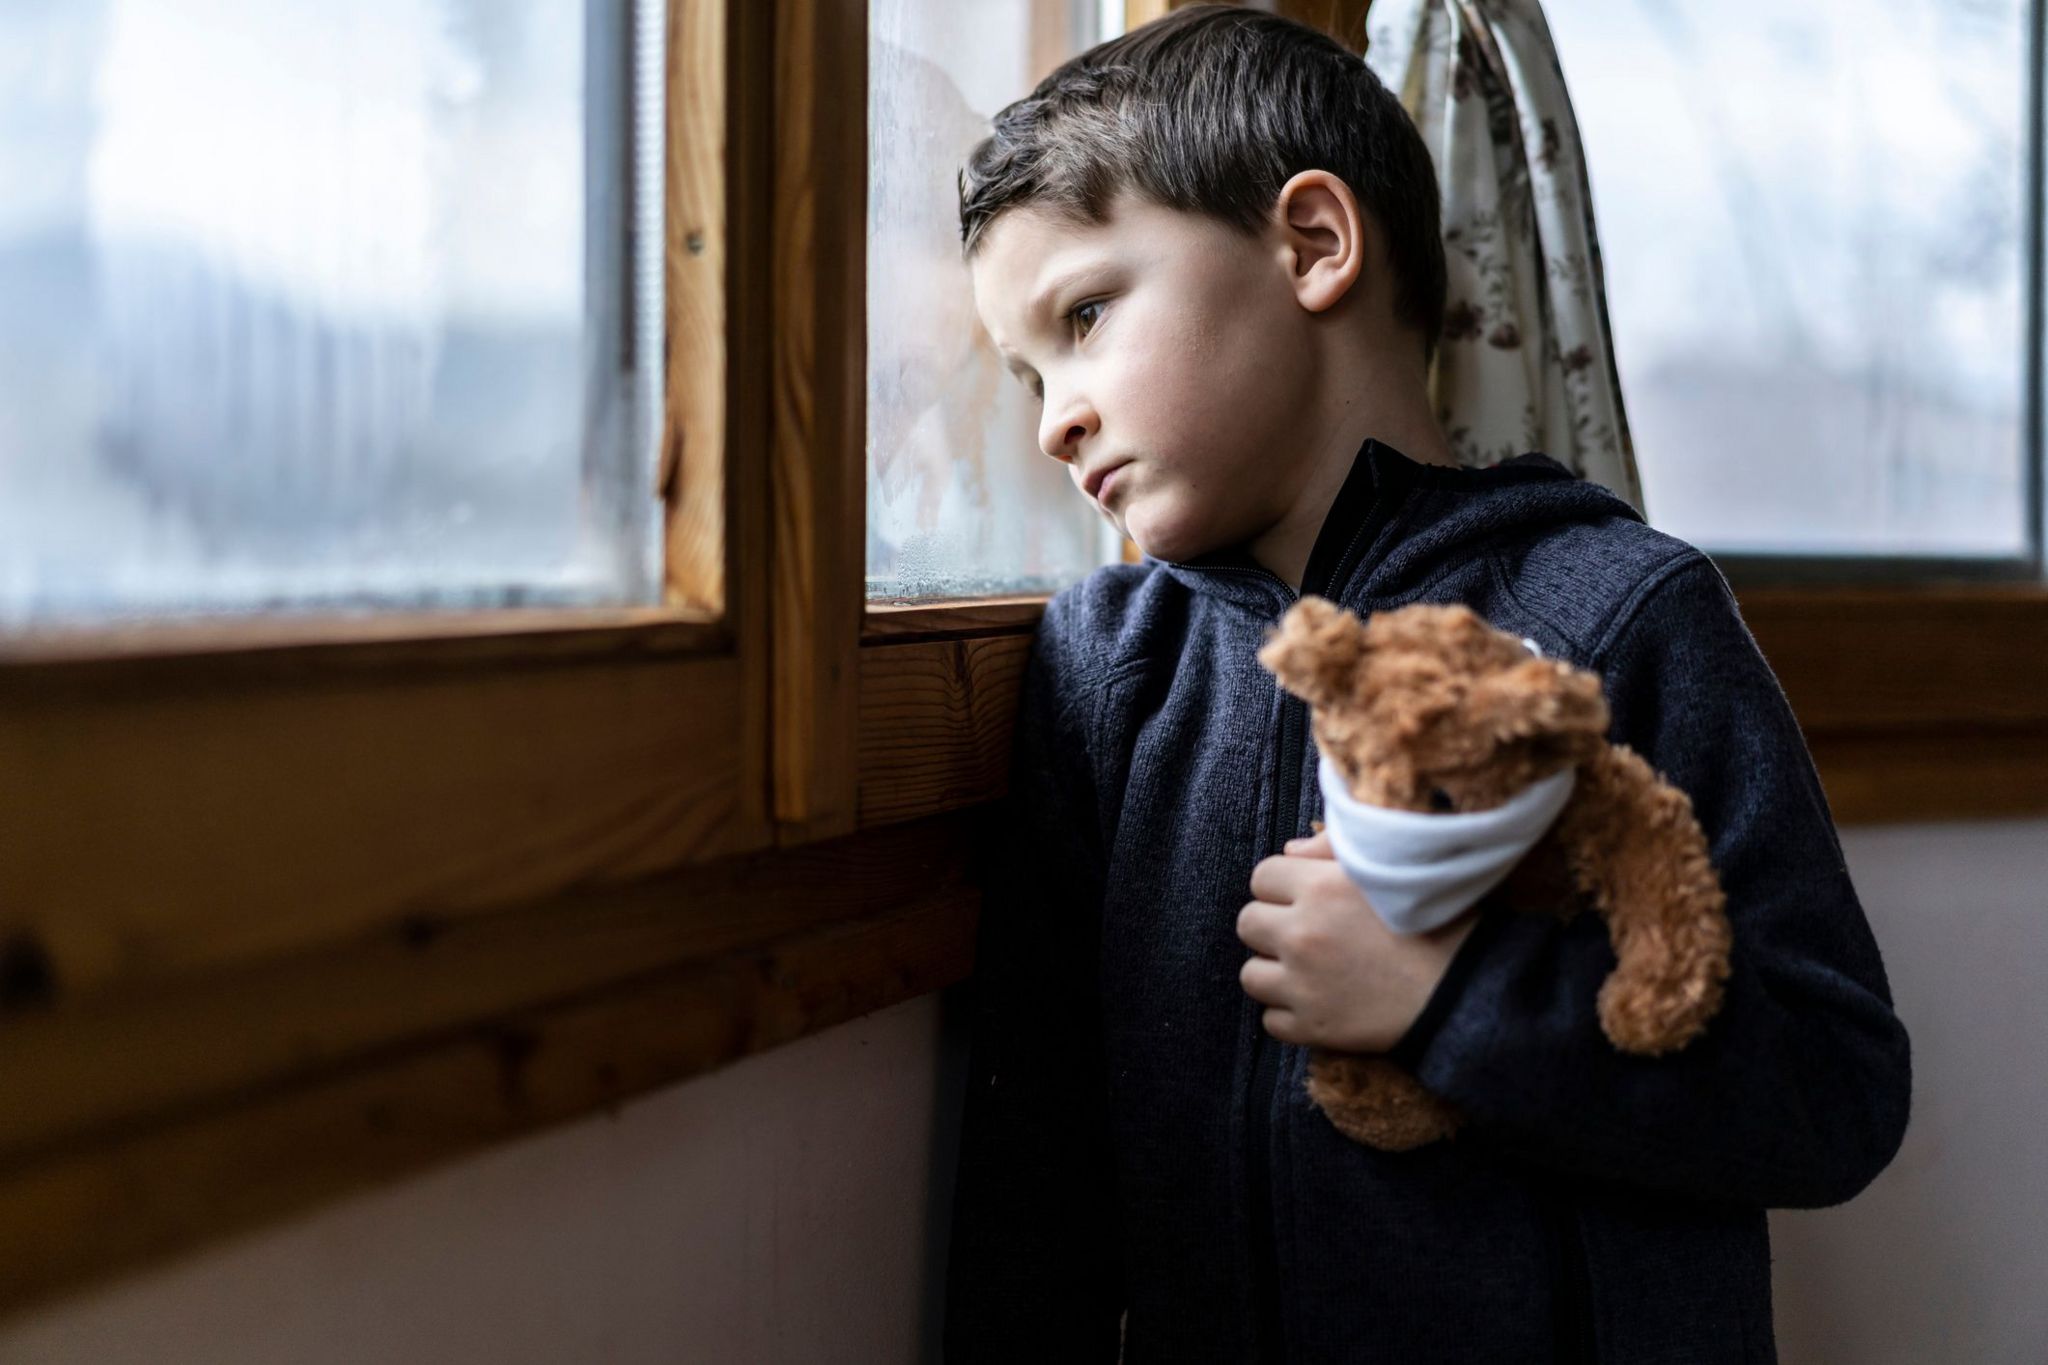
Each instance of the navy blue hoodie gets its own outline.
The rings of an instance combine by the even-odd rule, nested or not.
[[[1466,603],[1495,625],[1603,677],[1615,742],[1628,744],[1691,797],[1726,892],[1734,945],[1724,1007],[1683,1051],[1652,1059],[1618,1053],[1599,1030],[1594,996],[1615,962],[1602,920],[1509,912],[1492,897],[1394,1056],[1471,1120],[1455,1138],[1406,1153],[1379,1153],[1341,1135],[1305,1095],[1306,1048],[1272,1040],[1238,977],[1249,952],[1234,931],[1253,867],[1322,814],[1306,711],[1255,661],[1256,648],[1298,594],[1238,546],[1181,562],[1105,566],[1050,600],[1026,667],[1008,795],[989,832],[946,1292],[945,1357],[949,1362],[1116,1362],[1144,1365],[1489,1362],[1773,1362],[1767,1208],[1831,1206],[1863,1190],[1896,1153],[1909,1115],[1909,1047],[1803,736],[1718,567],[1690,544],[1648,527],[1628,504],[1535,451],[1480,470],[1423,465],[1368,439],[1319,531],[1301,587],[1364,615],[1418,601]]]

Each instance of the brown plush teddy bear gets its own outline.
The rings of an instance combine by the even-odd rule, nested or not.
[[[1629,748],[1606,741],[1609,713],[1597,675],[1539,656],[1462,605],[1418,604],[1361,619],[1322,598],[1308,595],[1273,627],[1257,657],[1286,690],[1309,703],[1317,747],[1342,773],[1354,797],[1368,805],[1418,812],[1491,810],[1539,780],[1576,767],[1571,793],[1551,826],[1499,883],[1495,893],[1514,910],[1571,917],[1586,903],[1605,918],[1618,963],[1597,995],[1598,1018],[1608,1039],[1623,1051],[1650,1056],[1681,1048],[1700,1033],[1721,1004],[1731,942],[1723,894],[1690,800]],[[1313,1048],[1307,1090],[1341,1132],[1378,1150],[1406,1150],[1455,1133],[1465,1117],[1386,1058]]]

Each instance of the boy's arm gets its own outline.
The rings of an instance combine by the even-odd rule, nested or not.
[[[1787,702],[1712,560],[1689,554],[1653,581],[1621,628],[1601,670],[1614,721],[1612,732],[1691,798],[1722,882],[1734,941],[1724,1003],[1703,1034],[1680,1051],[1653,1058],[1619,1053],[1598,1027],[1595,994],[1616,963],[1603,919],[1583,912],[1568,923],[1489,904],[1415,1023],[1391,1053],[1432,1091],[1462,1106],[1502,1146],[1559,1170],[1697,1197],[1771,1207],[1821,1207],[1851,1199],[1889,1163],[1903,1139],[1910,1097],[1909,1039],[1895,1013],[1878,949],[1849,877],[1811,757]]]
[[[1091,708],[1062,681],[1057,640],[1062,599],[1054,599],[1027,663],[1012,751],[1009,793],[991,826],[972,984],[973,1014],[945,1298],[944,1359],[952,1365],[1001,1361],[1116,1362],[1123,1298],[1097,987],[1103,870],[1087,721]]]

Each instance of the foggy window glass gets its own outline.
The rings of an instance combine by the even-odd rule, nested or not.
[[[1574,0],[1546,7],[1586,149],[1606,272],[1610,321],[1648,508],[1659,527],[1713,549],[1742,552],[2011,556],[2024,553],[2024,5],[2018,0],[1905,0],[1881,6],[1837,0]]]
[[[1121,6],[1091,0],[871,0],[869,85],[867,574],[869,596],[935,597],[1052,591],[1116,557],[1122,539],[1075,488],[1064,464],[1045,455],[1036,445],[1037,407],[1027,390],[1006,373],[975,316],[967,270],[960,258],[956,173],[996,110],[1026,93],[1059,62],[1119,30]]]
[[[261,609],[654,601],[660,571],[652,472],[660,338],[661,4],[533,0],[12,0],[0,7],[0,624]]]

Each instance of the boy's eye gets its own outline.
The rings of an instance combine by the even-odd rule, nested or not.
[[[1079,304],[1069,312],[1068,317],[1078,325],[1082,326],[1082,332],[1084,336],[1092,329],[1093,319],[1090,319],[1086,325],[1082,325],[1082,316],[1089,310],[1102,308],[1106,306],[1100,299]]]

